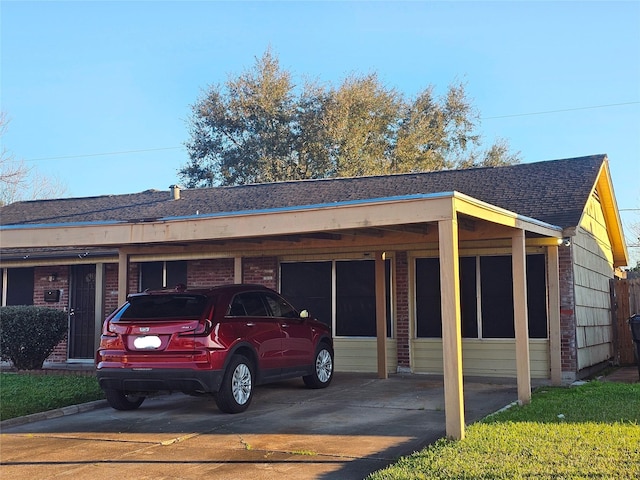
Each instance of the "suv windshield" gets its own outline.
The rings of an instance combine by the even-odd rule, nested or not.
[[[204,311],[206,303],[206,297],[199,295],[185,295],[178,294],[174,295],[148,295],[130,298],[128,304],[118,316],[119,320],[154,319],[178,318],[182,319],[193,318],[200,318]]]

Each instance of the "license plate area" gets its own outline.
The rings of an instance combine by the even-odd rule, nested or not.
[[[133,344],[134,348],[138,350],[155,350],[159,349],[162,345],[162,341],[159,336],[155,335],[147,335],[143,336],[139,336],[134,339]]]

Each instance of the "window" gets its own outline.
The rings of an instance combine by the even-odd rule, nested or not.
[[[376,337],[375,284],[375,261],[337,261],[336,266],[336,336],[357,336]]]
[[[179,284],[187,284],[187,261],[160,261],[158,262],[146,262],[140,264],[140,279],[141,291],[159,289],[169,287],[174,287]]]
[[[462,336],[465,338],[478,338],[478,311],[476,298],[477,294],[477,288],[476,284],[477,280],[477,257],[462,257],[460,260],[460,284],[461,304],[462,326]]]
[[[514,338],[513,291],[511,256],[483,256],[481,257],[461,257],[459,264],[462,326],[462,335],[466,338]],[[441,322],[439,258],[417,258],[416,263],[415,283],[416,293],[416,337],[440,338],[442,334]],[[538,254],[527,255],[527,302],[530,338],[547,338],[546,277],[545,256]]]
[[[34,289],[34,268],[11,268],[7,270],[7,274],[6,305],[33,305]]]
[[[299,309],[305,309],[309,311],[311,316],[330,326],[332,322],[332,261],[321,261],[318,262],[281,263],[281,293]]]
[[[179,294],[175,295],[153,295],[138,297],[134,296],[129,299],[129,305],[119,314],[119,319],[128,321],[133,320],[146,319],[166,319],[170,318],[175,319],[200,318],[204,311],[206,304],[206,299],[204,296],[182,295]]]
[[[289,262],[281,264],[281,293],[293,302],[299,308],[308,309],[313,317],[333,326],[333,330],[337,336],[353,336],[376,337],[375,265],[374,260],[337,260],[333,261],[305,262]],[[387,335],[391,337],[391,260],[385,260],[386,291]]]
[[[271,312],[272,316],[282,318],[299,318],[298,312],[288,303],[282,298],[278,296],[274,295],[270,293],[265,293],[264,296],[268,306]]]
[[[270,316],[262,299],[262,293],[258,292],[244,292],[235,296],[230,307],[230,316],[246,316],[265,317]]]
[[[441,337],[442,332],[441,323],[441,315],[439,258],[421,258],[416,260],[416,290],[417,332],[417,337]]]
[[[513,295],[511,257],[507,256],[480,257],[481,306],[482,312],[482,338],[514,338]]]
[[[547,317],[546,265],[546,259],[544,255],[528,255],[526,264],[527,272],[527,299],[529,330],[529,334],[530,338],[547,338],[548,334]]]
[[[417,337],[441,337],[442,333],[441,314],[440,263],[438,258],[418,258],[416,262],[416,291]],[[478,329],[477,323],[476,286],[476,257],[461,257],[459,262],[462,324],[462,337],[477,338]]]

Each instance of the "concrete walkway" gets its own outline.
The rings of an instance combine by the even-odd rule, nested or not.
[[[308,390],[297,380],[258,387],[249,411],[236,415],[220,414],[211,398],[198,398],[177,394],[147,399],[139,410],[128,412],[115,411],[101,404],[94,409],[20,425],[3,426],[0,438],[0,478],[73,478],[79,480],[101,478],[170,479],[229,479],[250,478],[254,480],[359,479],[442,437],[445,433],[443,380],[440,376],[394,375],[384,381],[372,375],[338,373],[330,387],[323,390]],[[471,423],[515,401],[517,397],[516,380],[469,378],[464,380],[466,423]]]

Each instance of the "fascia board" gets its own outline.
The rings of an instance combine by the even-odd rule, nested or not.
[[[505,226],[523,230],[549,237],[558,238],[562,238],[562,228],[504,209],[458,192],[454,192],[455,205],[455,209],[457,213],[468,215],[478,219]]]
[[[194,241],[258,237],[288,234],[298,234],[324,231],[437,221],[452,217],[451,202],[452,192],[434,194],[390,197],[377,199],[285,208],[246,211],[184,217],[168,217],[159,221],[132,223],[118,223],[31,225],[12,226],[0,229],[1,240],[4,248],[29,248],[63,246],[115,246],[182,241]]]
[[[178,217],[167,217],[157,221],[133,223],[105,222],[70,224],[8,226],[0,229],[1,240],[4,248],[30,248],[64,246],[119,246],[156,243],[238,239],[244,238],[332,231],[347,229],[430,222],[452,219],[454,211],[490,222],[557,238],[563,236],[560,228],[512,212],[457,192],[444,192],[433,194],[422,194],[304,206]]]
[[[609,234],[609,238],[613,248],[614,266],[620,267],[628,265],[629,258],[623,231],[622,223],[614,191],[607,158],[606,158],[601,167],[594,189],[597,188]]]

